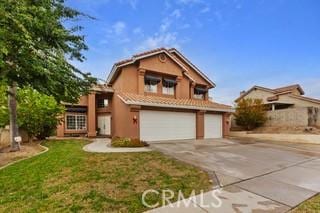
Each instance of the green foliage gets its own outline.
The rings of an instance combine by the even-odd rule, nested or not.
[[[85,59],[81,51],[88,49],[84,42],[84,36],[77,34],[81,27],[75,26],[68,28],[65,26],[72,26],[74,20],[80,17],[85,17],[81,13],[68,7],[64,6],[64,0],[45,0],[41,1],[23,0],[0,0],[0,79],[5,80],[7,84],[11,86],[15,82],[19,88],[30,87],[40,92],[55,97],[57,101],[76,102],[81,94],[86,93],[95,80],[90,73],[83,73],[69,62],[74,59],[81,62]]]
[[[263,125],[266,121],[267,120],[265,108],[261,99],[243,99],[241,100],[240,100],[236,108],[235,117],[237,125],[241,126],[247,129],[247,130],[251,130],[255,128]]]
[[[138,139],[124,138],[114,137],[116,138],[113,138],[111,142],[111,146],[116,147],[139,147],[150,146],[147,143]]]
[[[26,88],[24,89],[19,89],[17,98],[18,100],[18,106],[17,110],[18,116],[18,121],[19,127],[23,129],[31,136],[36,136],[41,138],[39,139],[43,139],[51,134],[55,130],[57,125],[59,122],[59,118],[64,112],[64,107],[57,103],[55,99],[51,96],[44,95],[30,88]],[[0,88],[0,95],[5,98],[0,100],[0,127],[2,127],[9,124],[9,117],[6,97],[6,93],[7,87],[3,84]]]
[[[4,84],[2,84],[0,83],[0,116],[0,129],[9,123],[9,118],[8,114],[9,114],[8,110],[7,95],[7,86]]]
[[[18,110],[18,121],[19,127],[25,130],[31,136],[35,136],[43,138],[50,135],[55,128],[59,122],[59,118],[64,112],[64,107],[58,104],[54,98],[50,96],[44,95],[30,88],[26,88],[18,91],[18,103],[19,101]]]

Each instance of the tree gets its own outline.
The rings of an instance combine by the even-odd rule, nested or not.
[[[3,84],[0,81],[0,98],[1,96],[0,103],[0,129],[9,123],[9,118],[8,114],[9,114],[8,110],[7,99],[7,86]]]
[[[267,120],[265,108],[261,99],[243,99],[241,100],[240,100],[236,108],[236,110],[235,114],[234,114],[237,125],[241,126],[246,128],[246,130],[251,130],[255,128],[263,125],[266,121]]]
[[[64,112],[64,107],[58,103],[56,101],[52,96],[48,96],[40,93],[30,88],[25,88],[23,89],[18,89],[17,94],[17,98],[18,102],[17,109],[18,121],[19,127],[27,132],[30,140],[32,140],[35,136],[42,140],[51,135],[56,128],[60,121],[61,116]],[[1,101],[0,104],[0,127],[8,125],[9,121],[8,108],[6,104]],[[0,90],[0,95],[3,95],[5,98],[6,89]]]
[[[34,0],[1,0],[0,6],[0,80],[4,80],[9,87],[8,92],[8,101],[10,117],[11,137],[12,150],[19,150],[19,144],[15,142],[14,138],[18,135],[16,117],[16,89],[19,88],[29,87],[36,90],[41,93],[54,97],[58,102],[63,101],[72,103],[76,103],[81,94],[87,93],[92,84],[95,80],[90,73],[85,73],[79,70],[70,63],[71,60],[76,60],[81,62],[85,60],[82,51],[88,49],[84,42],[84,36],[77,34],[82,28],[78,26],[67,28],[66,25],[70,25],[80,16],[84,17],[85,15],[75,10],[64,5],[64,0],[44,0],[40,1]]]

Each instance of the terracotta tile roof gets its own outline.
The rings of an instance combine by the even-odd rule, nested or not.
[[[232,110],[231,106],[226,105],[217,103],[210,101],[199,100],[191,99],[180,99],[170,98],[158,96],[154,96],[148,95],[149,96],[135,94],[131,93],[119,93],[118,96],[127,104],[133,104],[149,106],[169,107],[176,108],[196,109],[200,109],[214,111],[232,111]]]
[[[91,87],[92,92],[93,91],[100,92],[112,92],[114,91],[113,88],[110,87],[105,84],[98,84]]]
[[[133,58],[142,56],[146,55],[160,51],[168,51],[164,48],[163,47],[159,48],[143,52],[135,54],[134,54],[132,58],[125,59],[119,61],[114,64],[116,65],[121,65],[126,63],[131,62],[134,60]]]
[[[134,55],[130,58],[121,60],[117,62],[113,65],[112,69],[107,78],[107,84],[111,84],[114,79],[116,78],[119,67],[125,66],[125,65],[133,63],[137,60],[139,60],[150,55],[154,55],[158,53],[162,52],[166,54],[181,67],[184,71],[188,71],[188,68],[183,64],[187,63],[188,64],[213,87],[215,87],[215,84],[202,72],[184,56],[177,50],[175,48],[167,49],[163,47],[162,47],[160,48],[159,48],[143,52]],[[177,58],[173,52],[177,53],[178,57]]]
[[[158,48],[143,52],[135,54],[135,55],[132,56],[135,57],[139,57],[145,55],[146,55],[160,51],[163,51],[161,50],[166,51],[167,51],[167,49],[162,47],[160,48]]]

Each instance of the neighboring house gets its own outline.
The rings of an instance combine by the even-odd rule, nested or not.
[[[246,98],[258,99],[262,99],[264,104],[267,105],[269,110],[273,110],[290,108],[297,107],[320,107],[320,100],[303,96],[305,94],[302,88],[299,84],[298,84],[272,89],[259,86],[253,86],[250,90],[241,92],[240,97],[235,100],[236,103],[240,101],[241,99]]]
[[[304,92],[302,88],[299,84],[292,85],[274,89],[258,86],[253,86],[250,90],[241,92],[240,95],[235,101],[237,103],[242,99],[248,99],[246,98],[257,99],[262,99],[263,103],[265,104],[268,111],[269,120],[266,125],[273,126],[319,126],[320,124],[320,100],[304,96]]]
[[[230,106],[216,103],[209,100],[209,90],[215,87],[214,83],[202,72],[176,49],[161,48],[135,55],[132,58],[115,63],[108,77],[105,85],[98,85],[94,87],[89,95],[82,97],[77,105],[66,105],[65,122],[60,125],[57,130],[57,136],[78,135],[86,135],[91,138],[101,135],[115,137],[113,136],[136,138],[148,141],[185,139],[220,138],[229,133],[229,116],[232,111]]]

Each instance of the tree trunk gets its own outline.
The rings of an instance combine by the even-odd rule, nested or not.
[[[15,82],[13,85],[8,87],[8,103],[10,122],[10,135],[11,151],[19,151],[20,149],[20,142],[16,141],[16,137],[20,136],[19,135],[17,121],[17,102],[16,98],[17,88]]]

